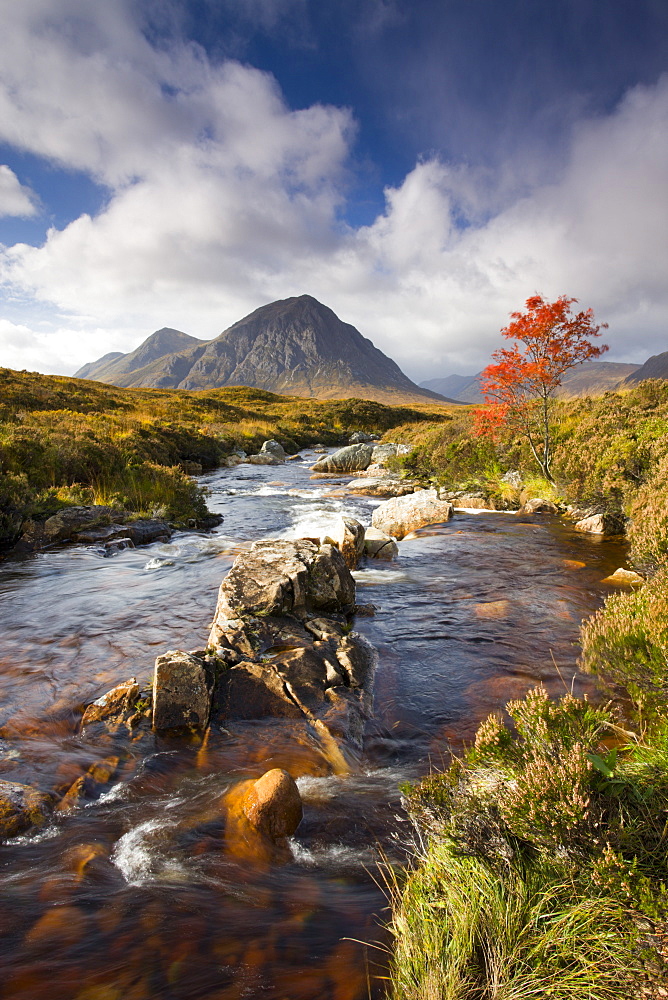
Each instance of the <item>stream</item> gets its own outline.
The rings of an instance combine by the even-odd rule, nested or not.
[[[567,689],[597,697],[592,680],[576,672],[578,626],[609,590],[602,580],[625,562],[624,546],[577,533],[558,517],[459,511],[449,523],[424,529],[402,542],[395,562],[363,561],[355,574],[358,603],[375,605],[375,615],[358,617],[355,626],[378,650],[374,718],[369,722],[359,771],[333,777],[320,749],[286,720],[215,721],[205,742],[196,737],[156,736],[150,749],[126,760],[101,797],[70,813],[57,813],[45,828],[0,845],[0,997],[21,1000],[365,1000],[383,997],[389,939],[386,931],[388,892],[379,863],[404,865],[410,854],[411,828],[401,810],[399,786],[447,763],[448,755],[472,740],[480,720],[541,681],[555,697]],[[199,477],[210,490],[209,508],[224,515],[224,523],[211,534],[178,533],[170,540],[104,557],[93,548],[67,547],[0,563],[0,778],[63,791],[95,761],[109,754],[79,733],[81,707],[129,677],[149,680],[155,656],[169,649],[200,649],[206,641],[220,583],[240,549],[259,538],[316,536],[335,513],[348,513],[369,525],[376,499],[344,494],[340,487],[351,478],[311,481],[309,467],[318,456],[304,451],[302,459],[276,467],[243,465]],[[271,767],[285,767],[298,781],[305,812],[285,864],[265,866],[222,842],[217,825],[206,820],[220,796],[238,780],[258,776]]]

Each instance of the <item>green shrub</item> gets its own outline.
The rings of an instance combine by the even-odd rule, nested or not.
[[[668,566],[664,566],[636,592],[609,595],[604,606],[583,624],[581,632],[582,652],[581,663],[584,669],[601,677],[602,681],[623,686],[631,696],[639,712],[668,710]]]

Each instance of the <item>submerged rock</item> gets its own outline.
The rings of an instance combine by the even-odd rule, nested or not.
[[[115,687],[87,706],[83,714],[81,724],[83,728],[94,723],[101,722],[114,725],[126,722],[135,712],[135,706],[140,694],[140,688],[135,677]]]
[[[380,504],[374,511],[372,517],[372,526],[400,540],[410,532],[424,526],[449,520],[453,515],[453,505],[448,501],[439,499],[435,490],[421,490],[411,495],[390,499]]]
[[[46,821],[51,811],[52,805],[52,800],[51,796],[25,784],[0,780],[0,838],[7,838],[15,836],[32,828],[42,826]]]
[[[251,455],[246,459],[247,463],[256,465],[277,466],[282,464],[283,460],[268,452],[264,453],[260,453]]]
[[[344,447],[316,462],[312,467],[312,472],[321,473],[352,472],[366,469],[371,462],[373,449],[369,444],[361,443]]]
[[[415,483],[404,481],[387,476],[375,478],[365,478],[351,481],[345,488],[345,492],[360,495],[385,498],[400,497],[411,494],[415,492]]]
[[[154,729],[159,730],[193,727],[206,728],[211,708],[212,683],[205,665],[201,659],[189,653],[181,651],[170,651],[157,657],[155,663],[153,689],[153,710],[152,721]]]

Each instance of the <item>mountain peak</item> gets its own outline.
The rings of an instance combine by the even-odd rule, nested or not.
[[[138,348],[91,377],[124,386],[174,388],[194,390],[239,385],[254,387],[285,394],[329,399],[357,397],[389,402],[446,402],[442,397],[413,383],[394,362],[379,350],[353,326],[344,322],[327,306],[308,293],[265,304],[232,325],[210,342],[202,342],[169,328],[156,331]],[[173,341],[178,344],[169,353],[166,349]]]

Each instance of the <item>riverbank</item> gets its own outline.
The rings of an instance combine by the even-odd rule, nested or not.
[[[507,437],[495,445],[472,436],[469,416],[463,412],[442,428],[426,425],[399,430],[417,447],[403,462],[405,470],[448,491],[477,492],[492,505],[517,505],[522,490],[537,491],[565,509],[616,520],[627,531],[632,564],[642,573],[581,624],[581,663],[610,693],[625,700],[624,709],[597,708],[570,693],[554,702],[542,687],[489,716],[477,730],[468,749],[450,767],[405,790],[407,805],[419,832],[415,871],[395,884],[392,1000],[447,996],[450,1000],[476,1000],[481,996],[586,996],[597,999],[668,996],[668,871],[664,844],[668,799],[668,693],[665,676],[668,659],[668,473],[668,384],[649,381],[626,393],[556,407],[554,485],[535,480],[523,442]]]
[[[0,369],[0,550],[9,548],[18,540],[28,520],[40,524],[66,507],[96,505],[122,510],[132,517],[159,518],[176,527],[188,526],[190,521],[205,524],[208,514],[206,493],[190,477],[219,466],[234,452],[256,453],[266,439],[277,439],[289,454],[318,441],[326,445],[343,444],[352,430],[382,432],[398,424],[418,420],[441,421],[450,408],[389,406],[364,400],[323,401],[283,396],[244,387],[196,392],[122,389],[91,381]]]

